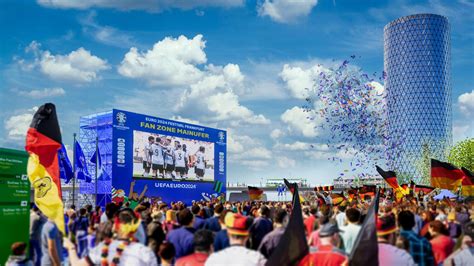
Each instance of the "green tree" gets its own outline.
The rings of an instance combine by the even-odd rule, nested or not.
[[[459,142],[455,145],[453,147],[449,152],[448,161],[458,167],[464,167],[470,171],[474,171],[474,138],[470,138]]]

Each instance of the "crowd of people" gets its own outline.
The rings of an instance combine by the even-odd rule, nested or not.
[[[274,253],[283,236],[292,212],[292,204],[288,202],[265,202],[261,201],[227,202],[215,200],[194,202],[190,207],[181,202],[161,203],[140,202],[133,210],[126,203],[121,206],[110,202],[103,211],[100,207],[85,206],[78,210],[72,205],[65,211],[66,231],[65,237],[54,222],[44,217],[38,208],[31,206],[29,256],[26,256],[27,243],[14,243],[7,265],[127,265],[263,265]],[[445,200],[437,201],[430,196],[423,201],[406,199],[398,203],[392,201],[390,195],[380,197],[376,224],[379,265],[474,265],[474,222],[474,203],[467,201],[453,202]],[[364,200],[357,197],[350,201],[346,201],[336,206],[315,201],[303,202],[301,206],[305,232],[309,253],[299,261],[297,265],[347,265],[372,198]]]

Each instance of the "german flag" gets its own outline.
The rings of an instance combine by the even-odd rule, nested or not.
[[[391,187],[394,189],[398,189],[400,187],[398,183],[396,175],[394,171],[385,171],[381,168],[379,166],[375,166],[377,171],[389,185]]]
[[[376,186],[374,185],[363,185],[361,189],[359,190],[359,194],[361,198],[362,199],[363,199],[367,196],[372,198],[373,197],[375,196],[376,188]]]
[[[252,200],[261,200],[263,195],[263,190],[259,188],[250,186],[248,186],[248,191],[249,199]]]
[[[464,179],[462,181],[462,185],[461,194],[464,196],[474,196],[474,173],[463,167],[461,168],[465,175]]]
[[[342,194],[344,193],[339,194],[337,193],[332,193],[330,196],[332,201],[332,205],[337,206],[341,204],[346,201],[346,199],[344,195]]]
[[[407,190],[402,188],[398,183],[398,181],[396,175],[394,171],[385,171],[378,166],[375,167],[377,171],[389,185],[393,190],[395,195],[396,201],[399,202],[403,197],[403,196],[408,194]],[[384,194],[384,192],[380,191],[380,194]]]
[[[422,192],[425,194],[428,194],[432,192],[435,188],[430,186],[418,185],[411,181],[410,183],[413,190],[413,191],[417,193]]]
[[[357,194],[358,193],[357,189],[352,189],[352,188],[347,191],[348,192],[349,202],[353,202],[352,201]]]
[[[40,107],[34,115],[26,136],[26,150],[30,155],[28,163],[27,172],[31,183],[34,188],[34,199],[35,203],[45,216],[54,221],[63,234],[65,233],[64,219],[58,158],[58,150],[61,148],[62,140],[55,107],[52,103],[47,103]]]
[[[457,168],[451,164],[446,162],[442,162],[431,158],[431,185],[434,187],[447,189],[451,190],[455,190],[460,185],[462,180],[465,175],[462,170]]]

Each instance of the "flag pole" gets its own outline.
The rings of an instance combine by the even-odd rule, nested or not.
[[[73,133],[73,169],[73,180],[72,197],[72,204],[75,205],[75,196],[76,178],[76,133]]]
[[[96,195],[95,205],[98,206],[98,201],[97,203],[98,197],[98,163],[99,159],[98,144],[98,136],[96,136],[96,148],[95,152],[96,154],[95,171],[95,197]]]

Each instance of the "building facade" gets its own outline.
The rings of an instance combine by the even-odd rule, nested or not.
[[[447,151],[452,144],[452,119],[450,43],[450,26],[446,17],[433,14],[418,14],[399,18],[386,25],[384,29],[384,67],[386,75],[385,85],[387,96],[389,142],[387,154],[387,159],[390,170],[394,170],[401,179],[412,179],[418,182],[427,183],[426,179],[429,174],[429,158],[445,159]]]

